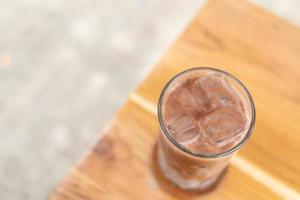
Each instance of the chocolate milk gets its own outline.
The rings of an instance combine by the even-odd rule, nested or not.
[[[180,78],[173,80],[174,83],[165,91],[159,110],[164,128],[159,141],[158,158],[158,163],[165,176],[175,184],[183,189],[204,190],[214,185],[225,169],[232,154],[227,154],[239,144],[240,144],[249,132],[252,116],[248,114],[251,109],[249,106],[249,98],[247,103],[247,98],[228,80],[231,80],[228,74],[218,71],[205,69],[203,73],[193,73],[189,76],[188,74]]]

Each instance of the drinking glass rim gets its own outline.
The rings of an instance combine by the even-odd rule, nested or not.
[[[170,79],[163,89],[160,95],[158,103],[157,112],[160,126],[164,133],[171,142],[177,147],[186,153],[191,155],[193,156],[205,158],[218,158],[223,157],[232,153],[236,151],[242,147],[247,141],[251,135],[253,131],[255,125],[256,113],[255,106],[252,97],[250,93],[244,84],[237,78],[231,74],[225,71],[216,68],[210,67],[193,67],[182,71]],[[247,132],[242,140],[237,144],[228,150],[224,152],[211,154],[209,153],[205,153],[193,152],[187,148],[177,142],[171,135],[166,128],[163,119],[161,111],[163,99],[171,83],[181,76],[185,74],[193,71],[197,71],[198,70],[209,70],[221,73],[229,77],[238,83],[245,91],[250,102],[251,116],[250,124]]]

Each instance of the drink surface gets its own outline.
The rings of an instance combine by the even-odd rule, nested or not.
[[[227,151],[236,145],[244,138],[249,125],[249,120],[247,116],[245,103],[243,98],[238,91],[227,79],[224,75],[216,72],[212,72],[196,77],[189,78],[174,86],[166,95],[162,107],[162,111],[163,121],[169,133],[178,143],[194,153],[201,153],[212,154],[221,153]]]

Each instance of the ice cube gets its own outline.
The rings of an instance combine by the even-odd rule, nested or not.
[[[193,152],[200,153],[214,153],[220,149],[218,148],[214,148],[215,145],[210,143],[210,139],[209,136],[201,126],[201,124],[197,124],[199,125],[199,128],[198,137],[194,139],[194,140],[184,146]]]
[[[196,81],[202,88],[205,92],[209,99],[212,110],[218,109],[218,108],[230,105],[236,105],[240,106],[241,105],[240,100],[241,99],[238,95],[238,93],[235,88],[228,83],[227,79],[223,76],[216,73],[213,73],[206,76],[201,77]]]
[[[185,111],[182,106],[178,99],[178,89],[176,89],[169,93],[165,100],[162,108],[164,119],[174,118],[174,115],[182,115],[180,114],[185,113]],[[176,116],[175,118],[177,118]]]
[[[199,128],[198,126],[198,122],[195,120],[190,116],[184,113],[176,113],[172,116],[168,116],[170,117],[165,121],[166,126],[168,130],[176,141],[181,144],[186,144],[192,142],[198,135]]]
[[[223,147],[229,144],[236,142],[240,135],[245,128],[246,124],[246,119],[244,114],[235,106],[229,106],[223,107],[218,109],[213,112],[202,118],[200,123],[204,130],[207,134],[210,139],[210,142],[217,145],[219,147]]]
[[[195,83],[195,80],[188,80],[184,85],[178,92],[178,100],[182,105],[185,110],[189,113],[190,113],[197,119],[198,119],[210,109],[209,100],[206,95],[200,84]]]

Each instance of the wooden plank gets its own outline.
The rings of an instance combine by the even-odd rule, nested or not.
[[[300,199],[300,127],[298,123],[300,119],[300,92],[298,88],[300,84],[300,29],[293,25],[263,10],[244,1],[226,0],[210,0],[183,33],[164,55],[150,74],[131,96],[129,100],[122,108],[108,126],[103,137],[88,152],[50,196],[49,199],[186,199],[284,199]],[[162,180],[158,181],[153,164],[153,151],[158,133],[158,123],[156,119],[155,112],[157,101],[162,88],[171,77],[182,70],[193,66],[212,66],[219,67],[237,76],[249,89],[253,95],[257,110],[257,121],[254,133],[249,142],[233,160],[231,166],[219,187],[214,191],[204,195],[184,193]]]

